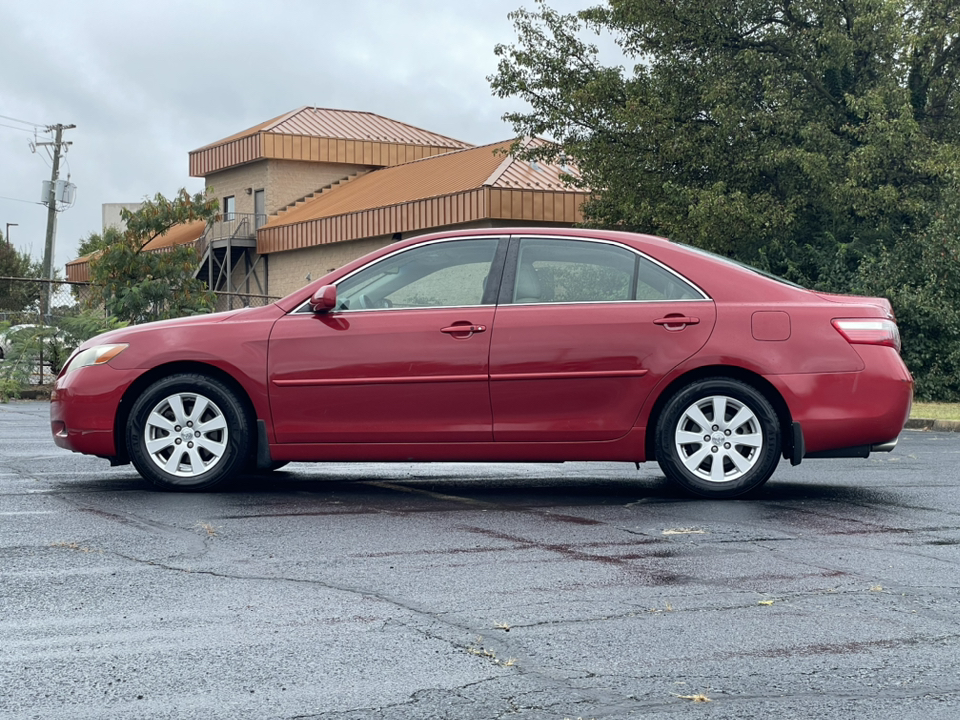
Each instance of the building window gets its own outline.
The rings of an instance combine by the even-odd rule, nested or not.
[[[266,223],[265,196],[265,192],[263,189],[259,189],[254,192],[255,229],[258,229]]]
[[[234,220],[235,208],[235,196],[228,196],[224,198],[223,207],[223,222],[231,222]]]

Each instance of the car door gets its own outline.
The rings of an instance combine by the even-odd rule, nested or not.
[[[491,346],[490,369],[495,441],[597,442],[621,437],[633,427],[646,396],[664,375],[703,346],[714,327],[715,307],[704,293],[672,271],[628,247],[605,241],[533,237],[512,239]]]
[[[315,314],[307,306],[280,319],[271,334],[268,361],[271,406],[278,443],[379,442],[444,442],[489,441],[492,437],[492,417],[488,381],[488,359],[496,296],[506,249],[506,239],[487,237],[445,240],[409,248],[384,257],[337,281],[337,306],[329,313]]]

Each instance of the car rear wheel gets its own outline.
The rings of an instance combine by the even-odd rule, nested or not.
[[[758,487],[767,481],[775,470],[779,461],[781,442],[778,417],[767,399],[753,387],[739,381],[723,378],[712,378],[691,383],[676,393],[668,402],[660,416],[656,432],[656,448],[658,463],[666,476],[686,489],[701,496],[718,498],[738,496]]]
[[[195,491],[209,489],[227,480],[244,467],[250,453],[250,423],[242,404],[231,390],[217,380],[198,374],[178,374],[161,379],[147,388],[133,405],[126,435],[130,459],[142,476],[163,490]]]

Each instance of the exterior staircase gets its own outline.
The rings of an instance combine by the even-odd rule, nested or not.
[[[321,195],[345,184],[370,171],[359,171],[339,179],[314,191],[309,194],[297,199],[273,213],[270,214],[269,218],[279,217],[292,210],[303,205],[313,199]]]
[[[269,216],[235,213],[210,225],[205,233],[197,242],[197,249],[201,259],[194,276],[207,284],[210,289],[221,294],[221,300],[226,299],[227,305],[217,309],[233,309],[235,302],[245,306],[252,299],[264,299],[268,286],[268,257],[258,255],[256,251],[257,230],[271,218],[279,217],[321,195],[347,183],[369,171],[358,171],[328,184],[288,204]]]

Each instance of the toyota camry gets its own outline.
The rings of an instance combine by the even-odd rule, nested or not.
[[[692,493],[713,497],[739,496],[767,482],[783,458],[794,465],[813,458],[860,457],[893,449],[909,413],[914,383],[899,354],[900,336],[888,300],[811,291],[714,255],[658,237],[584,229],[500,228],[428,235],[387,245],[266,306],[150,323],[108,332],[85,342],[62,368],[51,398],[52,437],[60,447],[134,465],[143,478],[167,490],[206,490],[247,471],[272,469],[289,462],[360,461],[469,461],[474,462],[657,461],[665,476]]]

